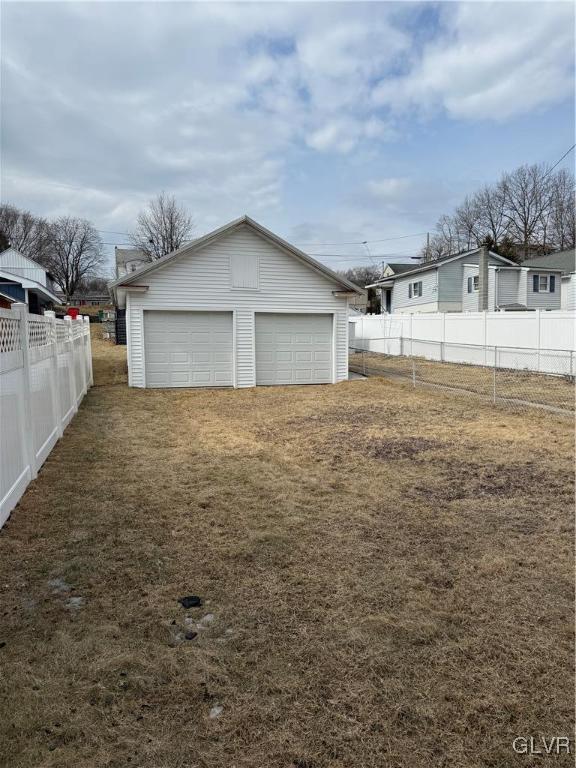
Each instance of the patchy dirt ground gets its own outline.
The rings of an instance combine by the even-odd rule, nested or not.
[[[506,413],[462,399],[375,379],[331,386],[219,391],[128,390],[123,351],[95,339],[95,386],[0,534],[0,764],[16,768],[378,768],[466,768],[540,765],[542,759],[513,754],[510,742],[518,735],[568,735],[573,732],[573,440],[568,420],[547,413]],[[176,600],[185,594],[201,595],[205,605],[185,610]],[[554,765],[572,765],[572,758],[559,757]]]

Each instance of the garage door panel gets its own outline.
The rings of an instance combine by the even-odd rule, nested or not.
[[[232,331],[233,325],[231,312],[190,312],[146,311],[144,321],[146,376],[146,386],[154,387],[233,386],[233,348]]]
[[[261,385],[284,384],[309,384],[330,383],[332,379],[332,315],[311,314],[257,313],[255,318],[256,332],[256,383]]]

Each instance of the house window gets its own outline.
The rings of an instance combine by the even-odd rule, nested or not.
[[[467,293],[477,292],[479,289],[479,277],[480,276],[477,275],[468,277],[467,282]]]
[[[418,282],[413,282],[409,284],[408,294],[409,298],[418,297],[422,296],[422,281],[416,281]]]
[[[555,291],[555,275],[551,275],[533,274],[533,292],[554,293]]]

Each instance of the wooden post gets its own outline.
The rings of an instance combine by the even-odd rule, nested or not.
[[[28,318],[28,305],[21,303],[15,303],[12,308],[16,310],[19,314],[19,324],[23,366],[23,428],[22,432],[23,444],[25,448],[26,457],[30,470],[31,479],[37,478],[38,469],[34,441],[31,406],[31,383],[30,368]]]
[[[56,316],[54,311],[48,310],[43,314],[50,319],[52,352],[51,357],[51,373],[50,377],[51,383],[52,407],[58,435],[59,439],[63,435],[62,422],[62,417],[59,393],[58,358],[57,339]]]

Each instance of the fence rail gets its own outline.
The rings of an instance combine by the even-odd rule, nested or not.
[[[367,375],[381,375],[409,379],[415,388],[419,384],[429,385],[451,391],[479,395],[495,403],[526,407],[532,406],[573,413],[575,408],[575,356],[573,351],[455,344],[435,341],[387,338],[379,340],[371,339],[370,348],[351,346],[349,360],[350,370]],[[374,351],[373,341],[382,341],[383,351]]]
[[[41,316],[29,314],[25,305],[15,305],[15,310],[0,309],[0,527],[2,526],[47,457],[75,413],[93,380],[89,321],[87,317],[57,319],[53,311]]]

